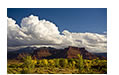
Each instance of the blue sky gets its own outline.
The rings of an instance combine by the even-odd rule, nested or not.
[[[7,16],[10,18],[14,18],[12,19],[16,20],[17,24],[21,24],[20,23],[22,19],[23,18],[28,16],[32,14],[40,17],[38,18],[41,19],[45,19],[50,21],[54,23],[58,26],[60,32],[61,32],[66,29],[67,30],[69,30],[71,32],[89,32],[98,33],[102,33],[106,31],[107,31],[107,9],[105,8],[8,8],[7,11]]]

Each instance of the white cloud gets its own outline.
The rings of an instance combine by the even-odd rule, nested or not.
[[[16,24],[16,23],[12,18],[8,18],[7,20],[8,30],[7,39],[8,37],[8,47],[19,46],[38,45],[36,46],[50,46],[58,48],[64,48],[68,46],[71,46],[84,47],[90,51],[95,52],[106,52],[107,47],[106,44],[107,41],[106,36],[105,34],[89,33],[76,33],[70,32],[67,30],[65,30],[61,33],[64,35],[61,35],[59,31],[57,26],[51,22],[49,21],[43,20],[39,20],[37,16],[35,16],[31,15],[31,16],[23,18],[21,22],[21,26],[20,28],[18,24]]]
[[[107,31],[102,32],[105,34],[107,34]]]

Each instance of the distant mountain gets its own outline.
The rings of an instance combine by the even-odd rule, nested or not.
[[[37,47],[27,47],[23,48],[18,49],[20,50],[16,50],[14,51],[15,50],[11,51],[7,51],[9,52],[22,53],[33,53],[33,50],[37,49]]]
[[[38,49],[35,47],[25,47],[27,48],[22,48],[18,50],[14,51],[8,51],[7,54],[7,58],[9,59],[13,59],[17,57],[21,54],[32,54],[35,49]]]
[[[84,49],[86,48],[81,48],[70,46],[68,48],[62,49],[57,49],[50,47],[44,47],[38,48],[32,47],[34,48],[30,47],[24,48],[17,51],[9,52],[8,53],[8,59],[11,58],[21,59],[23,57],[27,55],[30,55],[34,57],[32,58],[43,59],[45,58],[46,59],[61,58],[78,58],[78,56],[76,55],[81,54],[82,55],[84,59],[94,59],[98,57],[101,59],[106,59],[106,57],[96,54],[91,53],[86,50]]]
[[[92,53],[98,56],[102,56],[107,57],[107,53]]]

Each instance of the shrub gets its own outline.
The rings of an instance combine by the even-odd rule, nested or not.
[[[31,56],[27,56],[23,59],[24,61],[25,70],[24,68],[22,72],[23,73],[32,73],[33,68],[34,70],[35,64],[32,59]]]
[[[66,59],[64,59],[63,63],[64,61],[63,65],[64,63],[63,67],[67,67],[68,63],[68,60]]]
[[[74,61],[72,61],[72,66],[74,70],[75,66],[76,62]]]
[[[21,74],[30,74],[31,72],[31,70],[30,72],[28,68],[23,68],[23,71],[22,69]]]
[[[43,59],[42,62],[45,67],[46,65],[47,67],[48,63],[47,59]]]
[[[16,64],[12,64],[7,67],[11,68],[17,68],[19,66]]]
[[[60,67],[59,61],[61,60],[59,59],[55,59],[54,62],[55,60],[55,65],[56,67]]]
[[[37,60],[37,65],[38,67],[43,66],[42,60]]]
[[[79,63],[80,65],[79,61],[80,63],[79,59],[75,59],[76,64],[75,65],[76,68],[79,68]]]
[[[79,68],[80,72],[82,72],[84,68],[83,58],[82,55],[78,54],[79,60],[80,60],[79,63]]]
[[[55,63],[53,59],[51,59],[47,62],[49,62],[49,66],[50,66],[54,67],[55,65]]]
[[[65,67],[63,68],[67,67],[68,63],[68,60],[66,59],[62,59],[64,58],[60,59],[59,63],[61,67]]]

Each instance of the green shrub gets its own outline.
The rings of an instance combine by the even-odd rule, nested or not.
[[[106,74],[107,72],[107,60],[101,60],[97,58],[97,59],[90,60],[86,59],[82,59],[84,58],[80,55],[78,55],[79,59],[66,59],[62,58],[58,59],[51,59],[47,60],[49,59],[34,60],[30,57],[32,56],[28,56],[23,58],[23,62],[20,62],[22,61],[12,64],[14,63],[10,63],[8,64],[8,68],[7,70],[8,74],[29,74],[36,73],[34,74],[38,73],[37,74],[41,73],[45,74],[43,73],[47,74],[48,73],[54,74],[59,73],[63,74],[64,73],[70,73],[77,74],[75,73],[79,74],[77,73],[84,74]]]
[[[19,66],[16,64],[12,64],[7,67],[11,68],[17,68]]]
[[[75,66],[76,62],[74,61],[72,61],[72,66],[74,70]]]
[[[60,67],[59,61],[61,60],[59,59],[55,59],[54,62],[55,60],[55,65],[56,67]]]
[[[46,65],[47,67],[48,63],[47,59],[43,59],[42,62],[45,67]]]
[[[27,68],[23,68],[23,71],[22,69],[21,74],[31,74],[32,72],[28,70],[30,69]]]
[[[34,70],[35,64],[32,59],[31,56],[27,56],[23,59],[24,61],[24,63],[23,64],[25,68],[24,67],[22,73],[27,73],[25,74],[29,73],[32,73],[33,68]]]
[[[48,60],[49,64],[49,66],[54,67],[55,65],[55,63],[53,59],[49,59],[51,60]]]
[[[83,58],[82,55],[78,54],[79,60],[79,71],[82,72],[84,68]]]

